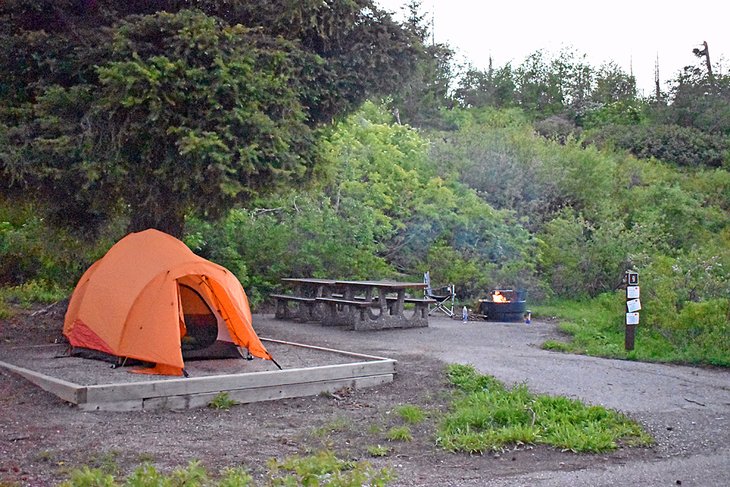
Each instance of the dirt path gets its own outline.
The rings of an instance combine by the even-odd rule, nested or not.
[[[12,374],[0,371],[0,486],[55,486],[76,466],[114,467],[123,476],[142,461],[152,461],[160,470],[183,466],[191,459],[200,459],[213,473],[226,466],[246,465],[261,482],[267,460],[329,448],[352,459],[362,459],[394,469],[398,477],[394,486],[494,486],[573,485],[612,486],[627,482],[637,485],[730,486],[730,371],[658,365],[575,356],[541,350],[538,346],[548,338],[560,338],[553,323],[533,322],[532,326],[432,319],[429,328],[375,332],[358,332],[275,320],[269,315],[256,315],[254,325],[261,336],[389,357],[399,360],[396,381],[382,387],[322,396],[239,405],[226,412],[208,408],[179,412],[164,411],[112,413],[79,411]],[[605,455],[578,455],[544,447],[524,447],[497,455],[472,456],[446,453],[435,448],[432,433],[415,429],[413,442],[388,443],[384,432],[396,423],[393,407],[407,402],[428,409],[436,402],[427,394],[443,385],[443,362],[469,363],[507,383],[526,383],[535,392],[564,395],[621,410],[640,421],[658,440],[655,448],[624,449]],[[0,342],[9,345],[25,341],[46,342],[59,335],[61,315],[42,318],[22,316],[0,323]],[[375,443],[389,446],[389,456],[372,459],[366,448]]]

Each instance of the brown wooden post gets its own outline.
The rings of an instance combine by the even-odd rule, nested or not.
[[[627,271],[624,278],[626,285],[626,302],[625,325],[625,350],[630,351],[634,350],[635,342],[635,331],[639,321],[639,314],[638,312],[641,308],[639,297],[640,297],[638,272],[632,271]]]
[[[628,325],[627,323],[625,331],[625,350],[630,351],[634,350],[635,344],[635,325]]]

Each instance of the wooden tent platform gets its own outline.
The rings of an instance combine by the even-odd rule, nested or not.
[[[112,369],[105,362],[74,357],[58,357],[58,345],[29,347],[14,354],[2,354],[10,357],[8,362],[0,361],[0,366],[21,376],[45,390],[84,410],[126,411],[148,409],[184,409],[206,407],[220,392],[226,392],[230,399],[243,403],[316,395],[323,392],[333,392],[345,387],[362,388],[393,382],[396,361],[391,359],[270,339],[262,339],[267,348],[282,366],[283,370],[276,369],[270,361],[233,359],[187,362],[186,366],[191,376],[184,378],[131,374],[120,368]],[[272,367],[276,370],[260,370]]]

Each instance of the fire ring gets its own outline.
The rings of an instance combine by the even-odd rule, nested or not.
[[[498,289],[490,292],[489,298],[480,300],[479,311],[481,315],[485,316],[487,321],[504,322],[517,322],[523,320],[526,312],[526,290],[520,290],[516,291],[509,289]]]

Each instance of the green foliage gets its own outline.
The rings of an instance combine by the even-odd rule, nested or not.
[[[413,440],[413,435],[410,428],[405,425],[400,426],[394,426],[388,430],[386,436],[388,440],[393,441],[409,442]]]
[[[69,289],[61,287],[55,284],[44,281],[30,280],[18,286],[9,287],[0,289],[0,298],[8,303],[14,303],[26,308],[35,303],[53,303],[61,300],[68,296]]]
[[[614,190],[612,177],[616,169],[617,161],[613,158],[594,150],[586,150],[574,142],[563,145],[536,137],[531,127],[525,124],[503,128],[494,127],[487,124],[472,124],[440,143],[435,144],[433,153],[434,163],[456,174],[462,182],[472,188],[494,208],[515,211],[530,231],[535,231],[564,207],[568,206],[577,210],[586,210],[596,213],[603,210],[599,205],[605,204]]]
[[[326,437],[334,432],[338,432],[347,431],[353,428],[353,424],[351,419],[343,416],[339,416],[312,431],[312,434],[317,437]]]
[[[414,73],[395,90],[391,102],[400,122],[406,123],[417,127],[444,127],[449,125],[443,121],[442,113],[451,105],[449,93],[449,85],[453,77],[452,68],[453,51],[447,44],[433,44],[426,13],[421,12],[421,1],[412,1],[401,9],[407,10],[407,17],[404,22],[404,29],[410,34],[413,44],[419,47],[416,59]]]
[[[215,226],[193,219],[187,224],[190,232],[186,240],[194,251],[231,269],[241,280],[255,303],[280,285],[280,279],[283,275],[350,278],[392,277],[401,274],[420,276],[429,269],[435,279],[463,283],[465,294],[484,288],[489,280],[528,281],[534,270],[534,244],[523,229],[513,221],[510,213],[493,210],[465,186],[442,178],[428,162],[427,141],[412,129],[391,123],[380,107],[368,103],[362,111],[337,127],[322,145],[322,151],[332,163],[329,184],[321,189],[280,194],[266,199],[258,199],[254,208],[232,211],[223,223]],[[484,265],[490,266],[485,276]]]
[[[311,456],[293,456],[280,461],[273,459],[269,462],[268,486],[297,486],[357,487],[367,485],[384,487],[394,478],[392,472],[385,468],[376,470],[366,462],[353,462],[340,460],[331,451],[323,451]],[[243,487],[256,485],[252,476],[241,468],[225,468],[217,479],[210,478],[206,470],[196,461],[192,461],[184,468],[178,468],[166,475],[150,464],[139,465],[124,481],[116,481],[114,476],[101,470],[84,467],[71,472],[69,479],[61,484],[64,487],[175,487],[179,486],[194,487]]]
[[[208,406],[214,409],[224,410],[228,410],[235,405],[239,403],[231,398],[227,392],[220,392],[212,399]]]
[[[371,94],[397,86],[399,79],[410,72],[415,51],[404,30],[366,1],[290,4],[195,2],[202,10],[184,10],[179,2],[156,2],[153,9],[141,2],[101,4],[96,9],[76,8],[70,17],[48,0],[36,0],[31,7],[14,1],[0,13],[5,28],[0,35],[0,44],[12,53],[2,57],[0,128],[0,172],[4,187],[21,195],[30,186],[38,195],[37,200],[61,220],[93,228],[119,215],[130,217],[129,230],[155,227],[180,237],[185,215],[192,212],[215,218],[233,205],[280,185],[295,185],[314,176],[316,127],[354,109]]]
[[[411,424],[416,424],[420,423],[424,421],[426,417],[426,412],[419,407],[414,405],[407,404],[399,406],[395,409],[396,414],[402,418],[406,423]]]
[[[60,487],[117,487],[120,485],[115,482],[114,478],[112,475],[105,473],[99,469],[91,469],[88,467],[81,467],[83,468],[73,471],[70,476],[70,479],[62,483]]]
[[[391,450],[387,447],[379,445],[373,445],[367,447],[368,454],[373,457],[384,457],[388,456]]]
[[[461,106],[478,108],[487,107],[506,108],[514,105],[515,92],[516,88],[511,66],[509,64],[497,70],[491,67],[486,71],[470,68],[460,77],[459,82],[454,94],[455,98],[460,102]]]
[[[374,236],[376,230],[374,220],[368,220],[365,212],[358,220],[358,209],[369,210],[347,201],[340,209],[344,216],[339,216],[337,211],[322,193],[291,193],[277,198],[257,200],[259,207],[249,210],[234,210],[218,225],[214,226],[199,220],[188,220],[189,235],[184,239],[195,252],[220,264],[234,272],[241,281],[254,305],[281,285],[280,278],[289,275],[328,277],[357,277],[366,278],[387,275],[390,271],[385,260],[377,256],[380,246]]]
[[[271,486],[292,486],[290,485],[341,487],[359,487],[363,485],[384,486],[388,484],[393,477],[392,473],[387,469],[376,470],[366,462],[351,462],[338,459],[332,452],[322,451],[314,455],[305,457],[293,456],[280,461],[273,459],[268,464],[270,472],[269,481]]]
[[[248,487],[254,485],[254,479],[244,468],[229,468],[231,467],[223,469],[222,477],[218,483],[218,487]]]
[[[454,364],[447,367],[447,375],[460,392],[449,413],[439,428],[437,443],[447,450],[480,453],[492,450],[497,451],[507,448],[511,445],[532,444],[546,444],[576,452],[601,452],[616,449],[620,443],[631,445],[646,445],[651,443],[650,437],[642,431],[639,425],[619,413],[597,406],[588,406],[576,400],[531,394],[523,384],[507,389],[493,378],[479,374],[470,366]]]
[[[642,158],[654,158],[681,166],[692,167],[720,167],[727,163],[730,149],[726,137],[707,133],[692,127],[683,127],[675,125],[607,125],[585,137],[589,142],[594,143],[601,147],[608,147],[627,150],[637,157]]]
[[[657,108],[656,121],[686,127],[695,128],[705,133],[730,135],[730,76],[715,65],[715,73],[711,74],[707,71],[707,67],[702,62],[696,66],[689,66],[674,80],[672,88],[671,104],[661,105]]]
[[[635,351],[627,352],[624,347],[625,331],[625,292],[606,293],[592,300],[580,301],[557,301],[548,305],[532,306],[533,312],[538,316],[555,316],[561,319],[560,329],[572,336],[568,343],[550,341],[543,346],[549,349],[599,356],[657,362],[668,362],[730,366],[730,304],[727,298],[714,298],[696,302],[686,302],[678,307],[678,297],[671,285],[674,280],[653,276],[653,272],[641,273],[642,304],[641,321],[635,332]]]
[[[587,130],[600,127],[604,128],[608,126],[632,126],[635,131],[637,129],[636,125],[640,124],[646,120],[646,108],[641,102],[634,100],[627,101],[621,100],[602,105],[591,110],[581,117],[580,122],[582,127]]]
[[[539,237],[541,244],[541,269],[543,277],[557,295],[578,298],[596,295],[614,287],[618,284],[623,271],[631,266],[631,255],[641,248],[643,236],[640,228],[626,229],[622,221],[607,220],[599,224],[592,224],[580,216],[565,213],[546,224]]]
[[[19,204],[15,207],[8,201],[0,200],[0,285],[11,286],[18,286],[29,281],[36,281],[49,289],[71,287],[95,257],[108,247],[107,239],[102,235],[97,242],[49,227],[44,220],[37,215],[33,207]]]

